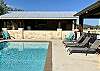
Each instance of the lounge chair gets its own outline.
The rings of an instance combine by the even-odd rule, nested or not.
[[[86,33],[83,32],[81,36],[76,40],[74,40],[71,42],[63,41],[64,44],[72,45],[71,44],[73,45],[75,43],[79,43],[83,42],[83,41],[86,37],[87,36]]]
[[[84,47],[80,48],[75,47],[73,48],[68,48],[67,52],[69,52],[69,55],[73,53],[86,53],[86,56],[88,54],[92,54],[99,53],[99,49],[98,48],[100,44],[100,40],[96,40],[90,47],[86,47],[82,48]]]
[[[66,42],[64,41],[68,42],[72,42],[73,38],[74,40],[75,35],[72,31],[70,34],[69,32],[66,36],[65,34],[65,38],[63,42]]]
[[[87,36],[86,33],[83,32],[82,35],[78,38],[79,39],[74,42],[75,43],[79,43],[83,42],[83,41],[86,37]]]
[[[89,46],[89,40],[92,38],[87,36],[83,42],[81,43],[76,43],[67,45],[69,44],[66,44],[66,47],[85,47]]]
[[[9,36],[11,35],[7,32],[9,31],[2,31],[3,40],[4,39],[11,39],[11,37],[15,39],[13,36]]]
[[[90,43],[94,43],[97,38],[97,36],[98,34],[91,33],[90,35],[91,35]]]
[[[10,36],[8,32],[7,31],[3,31],[2,33],[3,39],[10,39]]]

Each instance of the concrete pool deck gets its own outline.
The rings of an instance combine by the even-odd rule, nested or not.
[[[92,54],[88,54],[87,56],[84,54],[79,53],[70,55],[68,55],[61,40],[52,40],[52,63],[53,61],[52,65],[53,63],[52,67],[52,71],[100,71],[100,55]]]

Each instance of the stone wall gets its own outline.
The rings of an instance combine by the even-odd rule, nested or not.
[[[34,31],[28,30],[8,30],[8,31],[10,35],[11,36],[12,36],[16,39],[29,39],[42,40],[56,39],[60,39],[60,40],[64,39],[64,38],[67,33],[71,32],[73,31],[44,31],[38,30]]]
[[[9,33],[12,39],[13,39],[13,37],[16,39],[22,39],[22,31],[18,30],[8,30]]]

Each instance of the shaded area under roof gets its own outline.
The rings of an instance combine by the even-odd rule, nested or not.
[[[49,18],[53,19],[51,18],[55,19],[54,18],[56,19],[57,17],[58,19],[61,18],[78,18],[74,16],[73,15],[77,12],[67,11],[11,11],[6,14],[0,16],[0,19],[35,19],[46,18],[50,19]]]
[[[85,18],[93,18],[91,17],[95,18],[99,18],[100,16],[100,0],[98,1],[84,9],[74,15],[75,16],[79,16]]]

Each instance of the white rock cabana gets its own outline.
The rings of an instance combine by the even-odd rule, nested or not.
[[[72,16],[77,12],[59,11],[11,11],[6,14],[0,16],[0,22],[1,20],[0,26],[3,26],[0,28],[7,28],[7,29],[10,34],[11,35],[18,39],[23,39],[21,38],[30,39],[63,39],[66,33],[69,31],[69,32],[75,29],[76,29],[76,24],[79,24],[79,17],[77,16]],[[19,28],[23,28],[25,30],[23,30]],[[21,35],[23,36],[20,36]]]

